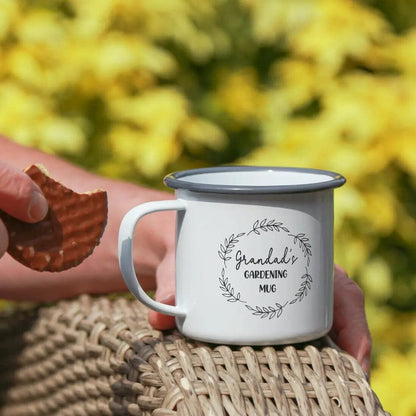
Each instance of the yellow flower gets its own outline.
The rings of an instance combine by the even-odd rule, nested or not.
[[[14,0],[2,0],[0,3],[0,41],[6,37],[9,32],[15,24],[19,16],[19,4]]]
[[[174,162],[180,153],[181,147],[177,140],[176,140],[170,136],[156,136],[151,133],[139,133],[137,136],[139,152],[136,155],[134,162],[138,170],[145,176],[159,178],[161,179],[161,177],[170,163]]]
[[[142,131],[121,125],[115,125],[109,134],[109,141],[115,154],[124,163],[129,163],[135,167],[142,175],[150,177],[158,177],[163,173],[167,165],[176,159],[180,150],[180,146],[175,137],[169,136],[154,135],[150,132]]]
[[[258,84],[255,71],[250,68],[240,70],[226,74],[220,85],[216,94],[219,102],[225,112],[229,114],[232,119],[238,122],[243,123],[255,119],[262,110],[263,102],[263,97]]]
[[[416,76],[416,56],[413,52],[416,47],[416,29],[412,27],[409,31],[402,36],[396,37],[387,45],[388,47],[384,48],[384,53],[390,60],[394,64],[399,68],[406,74],[413,76]]]
[[[311,20],[300,29],[289,34],[289,43],[295,54],[312,58],[327,71],[334,74],[341,68],[347,57],[362,59],[371,51],[371,46],[373,42],[382,40],[389,28],[381,17],[354,0],[315,0],[316,13],[311,14]]]
[[[365,207],[365,203],[363,195],[356,187],[350,185],[350,184],[347,178],[347,183],[343,187],[339,189],[334,193],[335,203],[336,208],[334,213],[336,226],[341,227],[336,230],[341,233],[345,230],[342,230],[342,221],[346,218],[358,218],[363,211]],[[349,238],[353,239],[353,236],[349,236]],[[340,173],[343,171],[341,169]]]
[[[41,90],[45,87],[45,80],[44,73],[39,62],[32,53],[30,53],[25,47],[18,47],[11,50],[9,54],[5,56],[4,62],[6,63],[9,74],[21,82],[28,85],[32,86]]]
[[[379,257],[370,260],[361,268],[360,274],[362,277],[360,280],[364,292],[376,300],[385,300],[392,294],[393,278],[390,268],[384,259]]]
[[[218,13],[217,6],[222,6],[223,0],[171,0],[169,1],[161,1],[141,2],[141,8],[140,12],[145,29],[147,34],[151,37],[158,40],[168,39],[178,44],[191,56],[192,60],[201,64],[206,62],[214,55],[224,53],[229,47],[230,43],[226,36],[222,27],[218,23]],[[228,16],[229,20],[234,17]]]
[[[56,116],[51,117],[40,121],[36,127],[39,143],[39,148],[49,153],[78,154],[82,153],[86,144],[86,139],[85,134],[80,125],[76,121]]]
[[[365,264],[371,254],[372,247],[368,237],[362,236],[357,237],[356,235],[352,234],[350,229],[342,226],[342,220],[336,221],[335,224],[341,224],[336,229],[337,232],[334,241],[334,253],[335,262],[348,268],[347,269],[349,276],[357,276],[358,273],[363,264]],[[335,203],[337,212],[341,206],[339,203]]]
[[[362,218],[367,220],[368,223],[373,225],[379,234],[380,235],[385,235],[390,233],[396,226],[397,219],[397,214],[395,197],[392,195],[390,187],[388,185],[384,187],[382,186],[374,187],[374,190],[364,193],[363,196],[365,203],[363,211],[361,214]]]
[[[105,81],[134,70],[142,68],[158,75],[171,76],[176,68],[176,63],[169,53],[151,44],[147,40],[142,39],[138,36],[132,37],[116,33],[112,33],[104,38],[94,47],[96,48],[93,58],[94,69],[98,76]]]
[[[269,94],[277,94],[285,96],[289,110],[293,110],[304,105],[309,102],[324,90],[326,85],[330,80],[324,72],[320,71],[320,67],[307,60],[292,58],[288,59],[280,60],[273,65],[271,72],[276,80],[277,88],[268,91]]]
[[[314,19],[319,11],[315,1],[311,0],[280,0],[282,1],[266,0],[261,1],[255,0],[239,0],[243,5],[249,9],[252,15],[254,36],[262,42],[271,43],[280,37],[298,30],[307,24],[310,20]]]
[[[399,132],[391,135],[390,140],[391,145],[392,149],[392,153],[395,158],[404,169],[406,171],[410,172],[416,176],[416,142],[415,138],[416,130],[416,125],[406,131]],[[409,119],[409,125],[411,122]]]
[[[109,104],[112,117],[117,120],[123,120],[134,124],[146,130],[151,130],[154,134],[163,136],[170,135],[176,135],[180,126],[185,120],[188,114],[187,101],[179,92],[172,88],[154,88],[148,92],[135,96],[123,96],[113,99]]]
[[[395,415],[406,416],[413,416],[416,412],[416,397],[414,393],[416,382],[416,350],[414,347],[408,354],[402,354],[396,351],[389,351],[383,354],[380,358],[380,364],[372,373],[372,386],[379,398],[385,409]]]
[[[98,39],[110,26],[112,14],[114,7],[114,0],[91,0],[87,1],[79,0],[71,0],[70,5],[73,10],[75,16],[70,26],[71,34],[71,38],[80,42],[83,41],[89,41]]]
[[[189,148],[195,151],[200,151],[204,148],[210,148],[219,151],[226,145],[226,136],[224,131],[214,124],[206,120],[195,117],[191,117],[182,124],[180,134],[183,143],[188,145]]]
[[[36,127],[40,121],[49,116],[50,112],[50,101],[43,99],[37,95],[29,92],[15,83],[9,82],[2,82],[0,85],[0,132],[14,139],[20,143],[27,145],[34,145],[38,143]]]
[[[59,14],[51,10],[46,9],[34,9],[27,12],[19,19],[15,32],[19,40],[22,44],[35,45],[42,47],[48,46],[48,48],[53,47],[56,49],[60,46],[65,38],[65,26]]]
[[[337,134],[341,134],[347,140],[358,146],[366,145],[385,132],[395,119],[395,112],[392,108],[392,100],[400,100],[400,87],[393,77],[373,77],[359,73],[337,78],[326,87],[322,102],[323,108],[322,121],[332,126]]]
[[[136,154],[139,150],[137,144],[136,131],[126,126],[122,125],[114,125],[111,130],[109,134],[109,142],[113,151],[114,151],[116,156],[118,156],[121,160],[130,162],[130,161],[134,160]]]

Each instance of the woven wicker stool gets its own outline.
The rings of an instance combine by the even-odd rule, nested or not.
[[[333,348],[323,346],[321,340],[313,344],[290,346],[280,348],[266,347],[262,348],[214,346],[186,339],[176,332],[161,333],[150,328],[147,322],[147,310],[136,301],[119,298],[114,300],[82,296],[78,299],[3,315],[0,319],[0,387],[1,393],[0,416],[72,415],[152,415],[156,416],[181,415],[386,415],[357,362],[348,355]]]

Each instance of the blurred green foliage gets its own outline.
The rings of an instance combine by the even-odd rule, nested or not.
[[[416,398],[411,389],[404,391],[403,385],[414,386],[416,369],[416,268],[416,30],[415,26],[416,4],[413,0],[280,0],[164,0],[145,1],[123,0],[0,0],[0,131],[20,143],[57,154],[98,173],[161,188],[164,174],[174,170],[230,163],[313,167],[334,170],[348,177],[347,185],[336,191],[336,259],[364,289],[375,352],[373,384],[385,407],[393,413],[408,416],[416,414]]]

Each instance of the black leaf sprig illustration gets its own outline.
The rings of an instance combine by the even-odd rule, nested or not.
[[[290,304],[293,304],[299,301],[300,302],[306,297],[312,286],[312,278],[307,269],[306,268],[306,273],[300,278],[304,280],[303,281],[300,286],[297,293],[296,292],[295,297],[291,302],[290,300]]]
[[[280,317],[286,304],[282,305],[278,303],[275,303],[275,306],[263,306],[265,307],[255,306],[253,307],[249,305],[245,305],[246,308],[251,311],[253,315],[258,316],[262,319],[266,318],[271,319]]]
[[[226,262],[232,258],[229,255],[232,251],[235,246],[239,241],[240,238],[246,234],[244,233],[240,233],[236,235],[232,234],[229,238],[225,238],[224,243],[225,244],[220,244],[220,249],[218,252],[220,258],[222,259],[224,263],[224,267],[226,267]]]
[[[258,220],[253,224],[252,229],[251,231],[247,233],[247,235],[251,234],[253,232],[258,235],[260,235],[260,230],[266,232],[271,231],[275,231],[279,232],[282,230],[288,233],[289,231],[283,224],[282,222],[277,222],[277,221],[273,219],[269,221],[268,222],[266,218],[262,220]]]
[[[242,303],[251,314],[262,319],[276,319],[281,316],[286,305],[290,305],[302,302],[312,289],[312,277],[308,270],[309,268],[312,255],[312,250],[310,241],[305,233],[291,234],[288,228],[275,219],[262,218],[255,221],[252,225],[250,231],[235,234],[231,234],[228,238],[225,238],[223,243],[219,247],[218,254],[223,263],[221,271],[221,277],[219,277],[219,286],[221,291],[221,295],[230,303]],[[249,236],[252,232],[256,235],[260,235],[264,232],[274,232],[272,231],[283,232],[293,239],[293,244],[300,247],[306,261],[305,272],[300,278],[301,282],[293,299],[283,304],[275,303],[271,306],[256,306],[248,304],[248,300],[243,300],[239,291],[235,289],[226,274],[228,262],[233,258],[233,251],[243,236]]]
[[[241,299],[241,295],[240,292],[236,292],[229,282],[228,278],[225,275],[225,269],[223,268],[221,273],[221,277],[219,279],[220,284],[220,288],[223,292],[222,295],[226,298],[228,302],[233,302],[231,303],[237,302],[246,303],[245,301]]]
[[[296,235],[292,234],[287,234],[293,238],[294,245],[295,244],[299,243],[299,247],[300,247],[304,255],[304,256],[307,260],[307,266],[311,265],[310,264],[310,258],[312,255],[311,245],[309,242],[309,238],[305,236],[305,233],[300,233]]]

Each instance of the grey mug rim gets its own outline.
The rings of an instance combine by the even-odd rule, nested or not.
[[[174,189],[183,189],[196,192],[210,193],[257,194],[301,193],[318,191],[340,187],[346,182],[346,178],[338,173],[332,171],[312,168],[269,166],[251,166],[234,165],[230,166],[222,166],[184,170],[171,173],[165,176],[164,181],[165,185]],[[267,171],[275,171],[309,173],[329,176],[333,179],[320,182],[291,185],[269,185],[265,186],[247,185],[226,185],[203,183],[196,183],[182,178],[200,174],[228,172]]]

